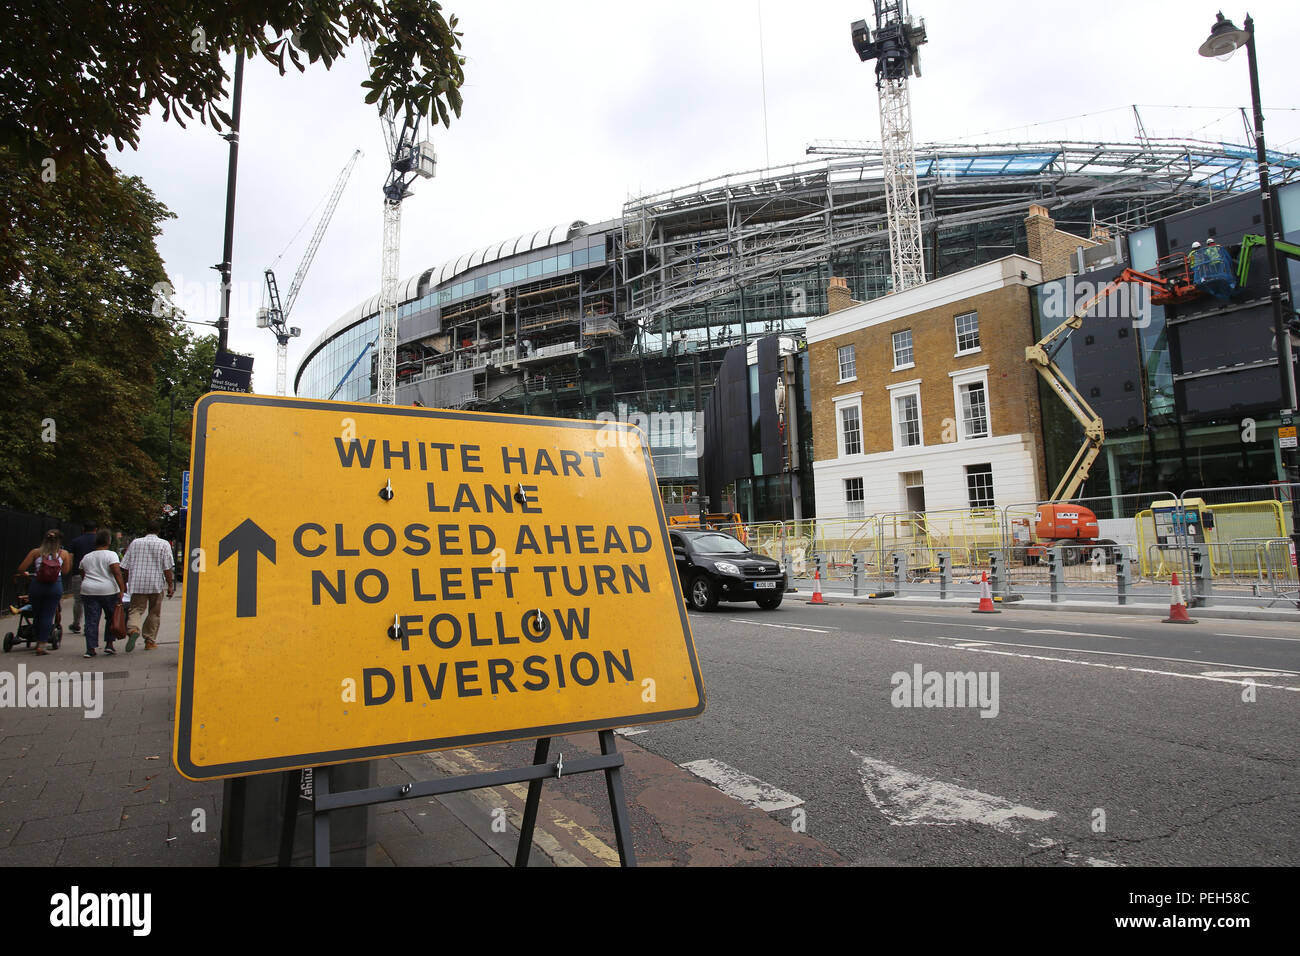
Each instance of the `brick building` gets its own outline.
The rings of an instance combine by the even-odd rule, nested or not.
[[[1030,287],[1043,281],[1039,262],[1013,255],[865,303],[853,303],[841,281],[832,279],[828,295],[829,314],[807,322],[812,389],[813,465],[817,515],[823,518],[893,512],[997,507],[1041,500],[1046,494],[1037,375],[1025,359],[1025,347],[1034,344]]]

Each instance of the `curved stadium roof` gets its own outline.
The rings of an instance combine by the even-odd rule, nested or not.
[[[1125,143],[1068,141],[977,144],[927,144],[916,147],[919,186],[932,199],[921,214],[951,224],[989,219],[1039,202],[1051,208],[1058,203],[1117,201],[1126,211],[1109,223],[1123,233],[1176,211],[1236,192],[1257,189],[1254,149],[1233,144],[1192,140],[1148,139]],[[821,220],[823,213],[861,218],[861,226],[846,230],[837,222],[833,246],[873,241],[883,222],[883,158],[878,144],[822,140],[807,150],[818,158],[784,166],[743,171],[631,199],[624,205],[620,222],[630,240],[636,221],[667,220],[682,234],[697,229],[717,234],[717,209],[728,204],[753,203],[754,221],[767,220],[779,232],[779,221]],[[578,220],[494,243],[413,275],[398,285],[399,304],[437,287],[475,267],[566,240],[588,225]],[[301,356],[295,375],[295,384],[312,356],[335,335],[378,311],[378,293],[347,312],[322,332]],[[1300,180],[1300,156],[1272,151],[1268,157],[1274,185]],[[633,310],[644,317],[711,293],[706,287],[675,293],[666,287],[657,302]],[[821,196],[826,210],[815,209],[807,198]]]

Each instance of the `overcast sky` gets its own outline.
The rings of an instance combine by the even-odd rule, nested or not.
[[[628,197],[745,170],[803,161],[813,140],[879,140],[873,65],[859,62],[850,40],[850,22],[873,17],[871,0],[782,3],[775,0],[662,0],[654,4],[450,0],[443,9],[460,17],[466,78],[463,116],[433,131],[439,172],[402,205],[402,278],[484,245],[558,223],[616,218]],[[1139,104],[1148,134],[1248,143],[1238,108],[1250,105],[1245,51],[1225,63],[1197,56],[1218,8],[1214,3],[1100,0],[1084,5],[1052,1],[979,4],[957,0],[915,0],[910,12],[926,22],[929,39],[921,54],[922,78],[911,80],[916,142],[1012,142],[1051,139],[1130,141],[1136,136],[1132,104]],[[363,103],[364,60],[359,47],[327,72],[319,64],[283,75],[263,60],[246,63],[234,243],[231,349],[255,354],[255,390],[275,392],[275,338],[254,325],[266,268],[275,262],[282,295],[287,293],[324,199],[354,149],[363,150],[289,320],[304,331],[289,347],[289,390],[303,350],[325,327],[378,290],[381,270],[382,194],[387,165],[377,111]],[[178,298],[192,319],[216,319],[223,230],[228,144],[197,121],[185,129],[154,114],[143,125],[140,148],[114,158],[123,171],[141,176],[177,217],[166,225],[159,244]],[[1249,9],[1255,15],[1268,145],[1300,152],[1300,109],[1293,58],[1300,49],[1300,22],[1294,0],[1256,0]],[[1223,10],[1241,26],[1246,10]]]

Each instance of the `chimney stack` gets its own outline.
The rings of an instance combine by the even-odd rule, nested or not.
[[[827,293],[827,310],[828,314],[836,312],[856,304],[852,297],[845,278],[832,276],[829,281]]]

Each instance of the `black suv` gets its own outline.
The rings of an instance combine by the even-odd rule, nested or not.
[[[719,601],[734,602],[756,601],[759,607],[768,610],[776,609],[782,602],[786,584],[785,576],[776,561],[751,551],[735,537],[718,531],[688,530],[673,530],[670,534],[679,580],[691,608],[703,611],[712,610]]]

